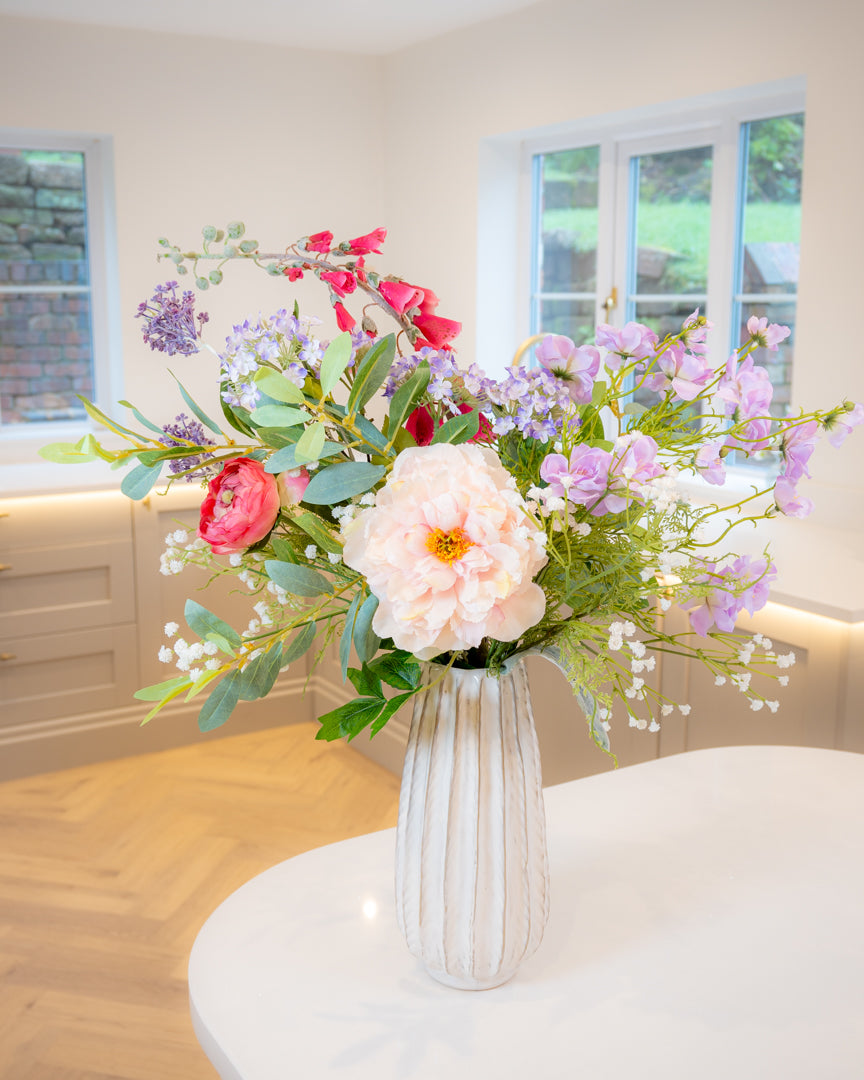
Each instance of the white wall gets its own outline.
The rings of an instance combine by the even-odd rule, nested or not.
[[[864,172],[864,144],[858,136],[864,93],[864,68],[860,61],[864,8],[857,0],[827,0],[818,6],[803,0],[730,0],[722,4],[693,4],[691,0],[610,0],[597,6],[568,0],[548,0],[531,8],[404,50],[386,60],[390,160],[387,217],[392,230],[388,262],[411,280],[430,283],[442,299],[441,314],[463,319],[462,359],[473,359],[477,288],[478,146],[490,137],[793,77],[806,76],[807,88],[801,265],[794,401],[808,408],[826,406],[846,396],[864,401],[864,346],[852,326],[864,292],[864,202],[859,179]],[[816,455],[813,471],[819,484],[814,522],[864,529],[864,438],[860,433],[839,453],[826,448]],[[499,296],[502,307],[514,303],[513,293]],[[836,335],[837,345],[823,344],[827,332]],[[501,230],[513,229],[513,222],[502,220]],[[500,240],[506,256],[507,234]]]
[[[164,235],[182,246],[198,246],[201,226],[242,218],[251,236],[275,250],[312,231],[330,228],[339,236],[362,234],[383,222],[381,131],[375,119],[382,73],[380,59],[182,36],[117,30],[47,21],[0,17],[0,127],[29,128],[112,135],[114,148],[125,395],[156,419],[170,419],[182,404],[165,369],[169,365],[208,407],[216,408],[217,386],[209,354],[170,360],[144,346],[134,312],[155,284],[173,276],[171,263],[155,264],[156,238]],[[212,313],[206,339],[219,348],[233,321],[292,302],[294,291],[250,265],[227,267],[224,284],[202,297],[201,308]],[[306,308],[328,316],[327,294],[313,286],[306,295],[315,297]]]

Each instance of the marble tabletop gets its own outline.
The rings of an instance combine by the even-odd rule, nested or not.
[[[392,829],[317,849],[279,864],[242,886],[215,911],[198,934],[189,963],[190,1006],[197,1037],[223,1080],[373,1080],[483,1080],[487,1077],[605,1080],[857,1080],[864,1078],[864,938],[860,905],[864,890],[864,756],[829,750],[782,747],[733,747],[678,755],[546,789],[552,896],[551,918],[541,947],[506,986],[483,992],[454,991],[432,981],[407,951],[394,921]]]

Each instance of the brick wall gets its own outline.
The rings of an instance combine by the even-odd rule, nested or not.
[[[30,160],[25,152],[0,150],[0,418],[4,424],[82,417],[83,411],[75,395],[93,396],[89,292],[63,291],[71,286],[88,286],[83,155],[60,160]]]

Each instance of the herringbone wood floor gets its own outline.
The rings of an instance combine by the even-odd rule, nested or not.
[[[303,725],[200,742],[189,747],[0,784],[0,1078],[11,1080],[211,1080],[216,1075],[196,1043],[188,1017],[185,976],[188,954],[197,932],[211,911],[242,882],[277,862],[310,848],[396,824],[398,779],[346,747],[313,741],[317,725]]]

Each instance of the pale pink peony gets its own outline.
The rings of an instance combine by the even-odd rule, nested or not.
[[[514,481],[492,450],[476,446],[444,444],[406,449],[398,457],[385,486],[377,494],[375,506],[362,511],[345,529],[344,563],[363,574],[379,604],[373,620],[373,631],[423,660],[443,652],[476,647],[487,636],[500,641],[514,641],[544,616],[546,596],[532,578],[546,564],[545,535],[528,517]]]

